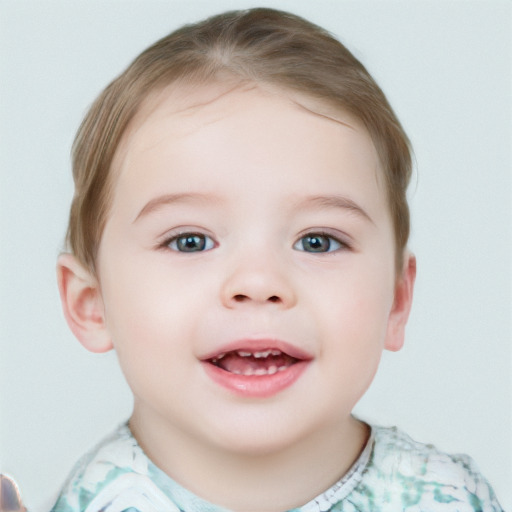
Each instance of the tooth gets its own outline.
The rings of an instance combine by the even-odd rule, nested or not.
[[[279,372],[284,371],[287,369],[287,366],[280,366],[278,369]]]
[[[271,350],[266,350],[268,351],[255,352],[254,355],[255,358],[264,358],[268,357],[271,353]]]
[[[254,375],[265,375],[267,374],[267,370],[263,368],[259,369],[255,369],[254,371]]]
[[[272,350],[271,351],[271,355],[273,356],[277,356],[281,354],[281,351],[276,349]]]
[[[237,354],[241,357],[249,357],[253,354],[250,352],[243,351],[239,350],[241,351],[237,351]]]
[[[239,370],[233,370],[232,373],[239,375],[241,375],[242,372]]]
[[[268,368],[267,373],[270,375],[272,375],[278,372],[277,366],[273,365],[272,365]]]
[[[225,357],[226,353],[222,353],[217,356],[216,357],[214,360],[214,361],[218,361],[224,357]]]
[[[250,367],[246,369],[241,373],[246,376],[250,376],[254,374],[254,372],[253,368]]]

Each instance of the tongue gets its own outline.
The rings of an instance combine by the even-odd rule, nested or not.
[[[230,352],[216,363],[219,367],[231,373],[247,375],[275,373],[284,369],[294,364],[297,360],[283,353],[275,356],[271,355],[265,358],[256,358],[252,356],[246,357],[239,356],[236,352]]]

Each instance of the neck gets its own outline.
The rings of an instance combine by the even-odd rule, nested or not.
[[[182,486],[203,499],[237,512],[276,512],[292,509],[303,505],[329,488],[348,471],[363,449],[369,437],[369,427],[349,416],[343,425],[334,425],[312,433],[309,437],[283,448],[262,453],[241,453],[207,445],[185,433],[168,426],[165,422],[143,421],[140,415],[134,413],[129,423],[133,434],[150,459],[161,469]]]

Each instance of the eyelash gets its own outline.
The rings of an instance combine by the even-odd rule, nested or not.
[[[350,249],[350,245],[329,233],[320,231],[315,232],[309,232],[300,237],[293,246],[295,250],[312,253],[313,254],[322,254],[338,252],[338,251]],[[304,241],[308,239],[312,242],[316,239],[317,243],[321,238],[325,242],[327,242],[327,246],[319,247],[324,250],[314,250],[308,251],[304,249]]]
[[[183,232],[176,235],[166,238],[160,246],[163,248],[167,248],[176,252],[190,253],[207,251],[215,248],[216,244],[214,240],[209,236],[202,233],[192,232]],[[179,248],[180,240],[185,240],[184,244],[191,243],[193,238],[199,239],[200,249],[198,250],[182,250]],[[182,244],[182,248],[186,247]]]
[[[319,231],[315,231],[304,234],[293,245],[294,250],[316,254],[323,254],[337,252],[337,251],[350,249],[350,245],[329,233]],[[198,232],[183,232],[166,238],[159,246],[176,252],[189,253],[209,251],[217,246],[216,242],[209,236]],[[318,250],[307,250],[304,245],[305,242],[313,245],[318,244]],[[188,243],[190,250],[187,250]]]

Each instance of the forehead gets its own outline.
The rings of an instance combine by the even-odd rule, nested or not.
[[[275,114],[272,119],[263,120],[254,110],[250,112],[255,122],[279,122],[279,113],[294,111],[298,114],[302,114],[312,122],[313,118],[327,120],[352,130],[354,135],[370,147],[367,155],[378,162],[374,166],[380,166],[379,159],[371,137],[361,121],[340,107],[336,107],[329,103],[285,88],[263,83],[257,83],[228,78],[222,81],[205,84],[183,83],[176,83],[151,91],[144,100],[125,131],[115,154],[113,169],[119,169],[122,165],[123,159],[130,153],[148,148],[144,148],[145,143],[153,147],[158,138],[171,130],[176,137],[188,135],[204,126],[243,112],[248,113],[252,105],[266,103],[273,106]],[[346,135],[346,130],[341,130],[340,136]]]
[[[318,100],[286,90],[266,85],[228,81],[205,85],[172,85],[152,93],[148,96],[124,135],[114,160],[114,197],[127,190],[137,190],[137,194],[154,194],[153,179],[158,187],[170,175],[177,187],[188,187],[191,182],[199,187],[208,188],[208,184],[218,189],[227,173],[233,172],[224,185],[241,179],[240,175],[272,173],[271,188],[288,188],[292,194],[294,186],[302,184],[301,177],[311,180],[311,169],[325,165],[340,167],[340,171],[351,172],[350,180],[367,189],[369,180],[373,192],[382,197],[381,174],[378,155],[369,134],[357,119]],[[320,171],[317,185],[321,186]]]

